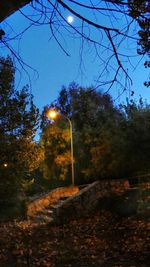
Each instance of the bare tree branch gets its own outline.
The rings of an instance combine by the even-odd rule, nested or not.
[[[9,49],[19,62],[23,68],[24,61],[14,52],[15,50],[8,43],[14,39],[21,38],[26,31],[35,26],[44,26],[49,25],[50,35],[56,42],[62,51],[68,56],[71,55],[66,47],[65,34],[70,37],[76,39],[81,38],[79,53],[81,58],[79,65],[83,64],[84,47],[91,47],[94,55],[99,59],[101,68],[98,78],[100,85],[109,85],[108,90],[118,82],[123,89],[127,84],[131,84],[131,79],[128,73],[127,67],[125,64],[125,59],[131,66],[130,61],[134,55],[130,53],[130,49],[125,51],[124,44],[128,39],[137,46],[137,42],[143,42],[139,39],[138,32],[139,28],[138,21],[138,16],[140,16],[140,21],[145,19],[148,20],[147,13],[144,13],[148,1],[144,1],[145,6],[141,4],[139,0],[135,1],[136,0],[103,0],[95,1],[89,0],[85,1],[67,0],[2,0],[0,3],[0,23],[16,11],[19,10],[21,16],[22,16],[28,21],[28,25],[20,32],[8,38],[7,33],[7,29],[0,28],[0,43]],[[66,18],[66,11],[70,13],[78,20],[78,24],[70,24]],[[34,12],[30,15],[20,8],[28,4]],[[148,30],[146,27],[146,38],[148,38]],[[104,81],[104,75],[108,80]],[[107,78],[109,73],[111,78]],[[125,81],[123,85],[121,79]],[[147,46],[145,50],[146,52],[148,50]],[[141,13],[139,13],[140,7],[141,9]],[[137,2],[140,3],[138,7]]]

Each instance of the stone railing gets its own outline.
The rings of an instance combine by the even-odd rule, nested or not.
[[[61,222],[66,221],[71,218],[75,218],[87,213],[95,207],[99,199],[103,197],[108,196],[112,194],[112,192],[119,192],[124,191],[129,188],[128,180],[104,180],[100,181],[97,181],[84,187],[81,191],[77,186],[64,187],[58,188],[29,202],[27,206],[27,215],[29,218],[35,216],[42,211],[47,207],[52,210],[52,215],[55,222]],[[66,200],[58,200],[68,197]]]
[[[69,219],[72,218],[79,217],[84,214],[86,214],[95,207],[98,202],[100,198],[111,195],[114,191],[114,193],[124,191],[129,188],[129,185],[128,180],[108,180],[106,181],[97,181],[89,185],[83,189],[81,190],[73,196],[67,199],[53,207],[53,217],[55,222],[60,223],[65,222]]]
[[[45,208],[57,202],[58,202],[59,199],[65,197],[69,197],[77,193],[79,190],[77,186],[71,186],[69,187],[65,187],[57,188],[51,191],[50,192],[30,201],[27,206],[27,216],[31,217],[35,215],[37,213],[41,211]]]

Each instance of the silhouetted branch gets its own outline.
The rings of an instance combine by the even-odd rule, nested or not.
[[[139,12],[139,7],[134,3],[137,1],[123,0],[101,0],[96,2],[91,0],[86,1],[66,0],[22,0],[18,1],[2,0],[0,3],[0,22],[13,13],[18,10],[23,17],[31,24],[17,34],[8,38],[7,33],[5,29],[0,29],[0,42],[6,46],[20,62],[20,65],[26,67],[27,66],[24,62],[14,51],[9,45],[10,41],[19,37],[21,38],[24,33],[31,27],[49,25],[51,38],[53,38],[64,53],[69,57],[69,53],[64,45],[64,40],[66,32],[71,37],[81,39],[81,47],[79,51],[81,58],[79,64],[83,63],[83,56],[84,46],[90,45],[94,52],[94,55],[99,59],[102,64],[102,70],[100,70],[98,81],[102,77],[107,77],[107,81],[99,81],[100,84],[110,84],[109,89],[116,83],[120,84],[122,79],[126,80],[123,86],[127,84],[127,80],[131,85],[131,79],[125,65],[125,59],[130,64],[129,58],[132,58],[133,54],[129,54],[130,50],[125,51],[123,47],[126,40],[130,40],[137,44],[138,40],[138,23],[133,27],[136,20],[137,22],[137,17],[131,14],[134,9]],[[70,13],[77,19],[79,23],[70,24],[66,19],[65,14],[66,9]],[[30,8],[34,10],[34,15],[26,14],[24,10],[20,9],[26,4],[30,4]],[[140,15],[143,20],[145,15],[143,10]],[[107,73],[114,78],[109,79]],[[4,31],[6,32],[4,36]]]

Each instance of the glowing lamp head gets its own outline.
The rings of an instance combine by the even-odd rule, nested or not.
[[[50,110],[51,111],[48,111],[47,115],[50,119],[54,120],[57,116],[59,114],[55,111],[57,110]]]
[[[2,165],[6,168],[8,165],[9,164],[5,163]]]

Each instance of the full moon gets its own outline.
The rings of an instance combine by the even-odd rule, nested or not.
[[[71,24],[71,22],[72,24],[74,20],[73,16],[69,15],[67,18],[67,22]]]

